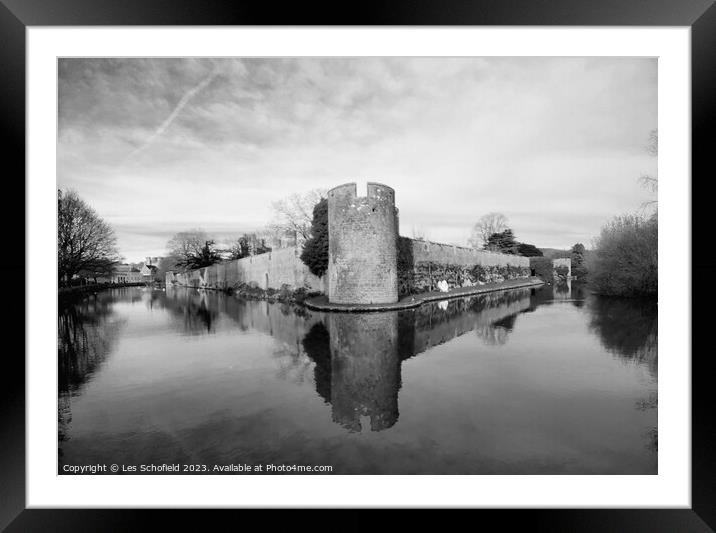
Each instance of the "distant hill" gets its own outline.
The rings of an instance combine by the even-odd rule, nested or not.
[[[571,258],[571,251],[568,249],[564,250],[560,249],[548,248],[539,248],[545,257],[549,259],[564,258]]]

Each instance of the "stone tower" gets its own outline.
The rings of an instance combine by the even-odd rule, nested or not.
[[[395,205],[395,194],[392,188],[382,184],[368,182],[366,197],[358,197],[356,183],[349,183],[333,188],[328,193],[329,260],[328,269],[328,298],[331,303],[360,304],[391,303],[398,301],[397,260],[398,217]]]

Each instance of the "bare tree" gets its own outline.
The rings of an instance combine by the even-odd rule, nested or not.
[[[642,175],[639,179],[640,182],[645,188],[654,193],[658,193],[658,175]],[[654,157],[658,157],[658,130],[652,130],[650,133],[649,140],[646,149],[648,154]],[[651,205],[657,206],[658,199],[649,201],[642,203],[642,208],[645,208]]]
[[[488,245],[490,237],[494,234],[502,232],[508,228],[508,220],[506,216],[500,213],[492,212],[481,217],[473,227],[471,235],[467,242],[474,248],[484,248]]]
[[[61,284],[69,284],[73,277],[80,272],[93,277],[111,272],[114,266],[120,259],[116,244],[116,238],[113,228],[98,215],[95,210],[83,201],[74,190],[64,191],[58,189],[58,232],[57,236],[58,256],[58,278]]]
[[[184,269],[192,267],[195,263],[197,258],[202,257],[208,242],[213,244],[213,240],[208,236],[206,232],[200,229],[191,229],[174,235],[167,244],[168,255],[167,259],[173,263],[175,267]],[[171,268],[168,263],[167,268]]]
[[[421,226],[417,227],[413,225],[412,232],[412,237],[414,240],[418,240],[422,241],[427,240],[427,233],[423,227]]]
[[[310,233],[314,206],[325,196],[327,191],[323,189],[314,189],[303,194],[294,194],[272,204],[274,212],[274,219],[269,225],[270,231],[276,235],[279,235],[289,231],[294,232],[305,240],[310,237]]]
[[[650,155],[654,156],[658,156],[658,131],[659,130],[655,129],[650,132],[649,138],[649,142],[647,146],[647,151]]]

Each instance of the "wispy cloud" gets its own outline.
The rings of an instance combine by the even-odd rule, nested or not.
[[[201,91],[207,87],[213,80],[216,76],[218,72],[214,71],[185,93],[169,115],[146,141],[139,147],[129,154],[129,158],[135,157],[152,145],[155,140],[165,132],[191,100]]]

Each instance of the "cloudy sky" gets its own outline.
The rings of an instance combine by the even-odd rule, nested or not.
[[[657,60],[632,58],[435,58],[133,59],[62,59],[59,63],[58,187],[74,189],[116,228],[121,254],[130,262],[164,253],[167,240],[178,231],[199,227],[220,237],[261,229],[272,217],[271,203],[288,195],[355,181],[379,181],[395,188],[402,235],[411,236],[416,231],[435,241],[464,244],[476,219],[492,210],[506,214],[518,240],[542,247],[567,247],[577,242],[590,243],[603,223],[616,214],[637,211],[652,195],[638,184],[639,175],[656,172],[656,160],[645,151],[650,131],[657,128]]]

